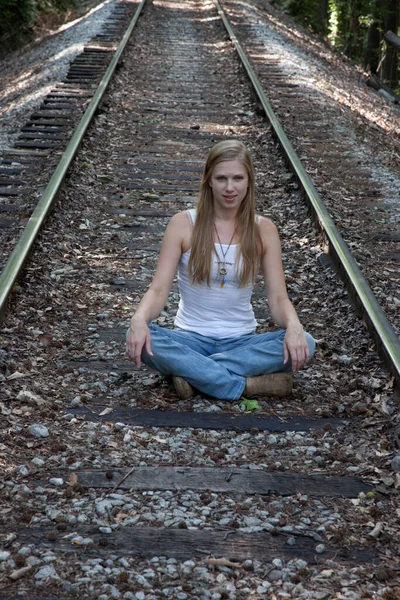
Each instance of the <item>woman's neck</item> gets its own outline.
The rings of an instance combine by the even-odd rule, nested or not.
[[[214,226],[215,230],[214,235],[214,241],[225,245],[230,243],[233,244],[237,244],[239,241],[239,237],[237,231],[237,227],[236,218],[223,218],[215,217],[214,222]]]

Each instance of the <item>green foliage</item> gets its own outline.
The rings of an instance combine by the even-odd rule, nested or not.
[[[34,20],[36,16],[36,5],[35,0],[0,0],[0,36],[26,31]]]
[[[289,14],[295,17],[298,21],[307,26],[310,26],[316,33],[322,33],[325,28],[320,18],[318,10],[320,0],[287,0],[285,3],[285,7]]]
[[[400,17],[400,0],[268,0],[280,6],[300,23],[311,28],[315,32],[326,36],[334,47],[356,61],[363,65],[365,69],[377,74],[386,83],[395,90],[399,87],[399,69],[398,52],[384,42],[384,35],[386,31],[390,30],[399,35]]]
[[[77,0],[0,0],[0,38],[4,39],[15,38],[23,38],[31,32],[37,20],[41,13],[53,11],[63,12],[72,7],[77,5]]]
[[[78,0],[34,0],[37,7],[38,12],[43,12],[55,10],[62,12],[67,11],[69,8],[77,6],[79,4]]]

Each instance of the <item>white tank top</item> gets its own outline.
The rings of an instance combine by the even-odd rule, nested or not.
[[[192,284],[189,279],[188,272],[188,265],[190,254],[190,249],[182,254],[178,267],[178,281],[180,293],[180,301],[174,325],[178,328],[195,332],[205,336],[219,339],[244,335],[253,332],[257,325],[250,301],[252,293],[253,285],[251,284],[246,287],[239,287],[239,280],[235,268],[235,259],[239,246],[222,244],[223,251],[227,253],[224,259],[219,244],[215,244],[219,259],[213,253],[210,286],[206,283],[198,284]],[[227,266],[226,283],[221,287],[222,276],[219,272],[218,260],[226,260]],[[196,210],[191,208],[188,212],[193,223],[196,216]]]

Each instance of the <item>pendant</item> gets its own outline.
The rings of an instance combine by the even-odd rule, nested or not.
[[[220,286],[220,288],[223,288],[226,282],[226,278],[225,275],[221,281]]]
[[[227,269],[225,265],[225,263],[222,263],[219,268],[219,273],[223,276],[225,276],[227,273]]]

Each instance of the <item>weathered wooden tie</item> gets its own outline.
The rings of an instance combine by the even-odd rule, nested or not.
[[[137,467],[131,472],[127,469],[89,470],[75,472],[79,484],[85,487],[140,490],[191,490],[256,495],[277,494],[283,496],[294,495],[298,493],[314,496],[346,497],[355,498],[362,492],[366,493],[372,490],[373,486],[353,477],[314,475],[304,475],[234,468],[199,468],[179,467]]]
[[[190,558],[224,557],[230,560],[242,561],[249,559],[268,561],[278,557],[288,560],[301,558],[311,564],[325,561],[330,558],[338,562],[353,562],[359,564],[370,562],[376,558],[376,553],[371,550],[352,547],[332,548],[327,547],[323,553],[316,553],[316,547],[320,542],[307,535],[282,534],[274,535],[265,532],[249,533],[241,533],[231,529],[220,531],[190,530],[167,528],[146,528],[128,527],[116,530],[111,534],[101,533],[92,527],[75,527],[71,533],[61,532],[54,541],[48,541],[49,531],[55,532],[47,528],[34,527],[17,530],[18,541],[27,545],[34,539],[41,538],[43,547],[49,547],[57,551],[75,555],[81,551],[88,557],[112,554],[127,556],[137,556],[145,558],[157,556],[186,560]],[[92,544],[84,545],[76,541],[78,537],[92,539]]]
[[[316,418],[297,416],[299,415],[280,417],[269,415],[239,414],[225,412],[213,413],[207,412],[169,411],[129,408],[115,408],[112,412],[105,415],[100,414],[105,407],[90,406],[90,409],[83,407],[71,408],[69,412],[77,416],[81,416],[90,421],[121,422],[136,426],[161,427],[184,427],[205,429],[247,431],[253,430],[266,431],[306,431],[313,429],[335,428],[346,424],[343,420],[335,418]]]

